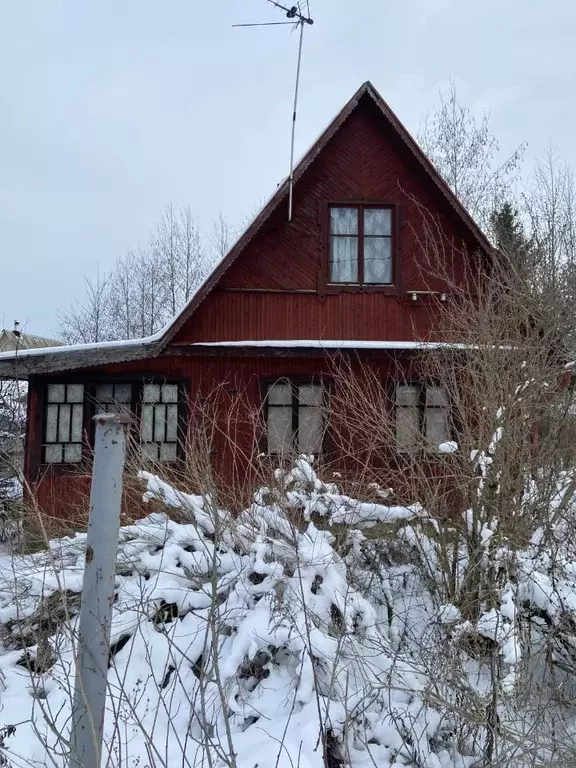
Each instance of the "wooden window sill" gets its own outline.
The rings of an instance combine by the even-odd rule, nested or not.
[[[398,288],[396,285],[388,284],[369,284],[347,283],[327,283],[325,289],[327,294],[335,294],[343,292],[352,293],[380,293],[386,295],[391,295],[395,296],[399,294]]]

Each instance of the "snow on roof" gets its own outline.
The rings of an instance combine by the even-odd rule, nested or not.
[[[0,352],[0,361],[7,360],[12,360],[44,355],[53,355],[68,354],[78,352],[112,349],[152,344],[160,338],[162,331],[152,336],[138,339],[121,340],[69,345],[62,345],[47,347],[29,348]]]
[[[158,351],[157,343],[165,329],[151,336],[137,339],[123,340],[19,350],[0,353],[0,377],[26,379],[29,375],[69,370],[109,363],[125,362],[152,356]]]
[[[230,347],[281,348],[309,348],[333,350],[346,349],[379,349],[383,350],[406,349],[434,349],[443,348],[464,349],[469,348],[473,345],[462,343],[414,341],[400,341],[378,340],[374,341],[358,340],[321,340],[257,340],[235,341],[201,342],[196,342],[184,346],[191,347]]]

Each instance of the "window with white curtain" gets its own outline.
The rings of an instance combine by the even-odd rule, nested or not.
[[[395,427],[397,448],[404,452],[412,452],[424,443],[434,447],[451,440],[451,412],[448,394],[444,387],[421,383],[396,384],[395,397]]]
[[[330,206],[330,267],[329,282],[342,283],[376,285],[390,285],[393,281],[392,250],[392,208],[362,205],[350,206]]]
[[[285,379],[281,379],[268,386],[266,402],[267,408],[267,435],[268,453],[275,455],[290,455],[296,453],[303,453],[317,455],[321,452],[324,437],[325,417],[324,409],[326,392],[325,387],[320,383],[298,383]]]
[[[79,463],[82,459],[83,421],[84,415],[84,386],[80,383],[56,383],[47,385],[44,444],[44,463]]]

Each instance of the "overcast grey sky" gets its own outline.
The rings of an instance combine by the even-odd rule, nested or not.
[[[258,206],[287,172],[291,106],[297,39],[288,26],[233,30],[231,23],[281,20],[281,13],[260,0],[6,0],[0,6],[0,324],[10,327],[16,317],[32,332],[49,334],[57,328],[56,310],[82,292],[83,273],[111,268],[119,254],[146,238],[166,203],[189,204],[205,229],[220,209],[235,222]],[[416,132],[423,112],[437,100],[438,89],[454,77],[460,99],[480,115],[488,109],[503,152],[528,141],[527,165],[551,143],[575,166],[576,3],[565,0],[309,0],[315,26],[306,30],[296,151],[300,155],[362,82],[369,78],[411,131]]]

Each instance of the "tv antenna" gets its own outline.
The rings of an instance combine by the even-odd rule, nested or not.
[[[301,12],[300,4],[287,7],[274,0],[266,0],[272,5],[285,12],[288,21],[274,22],[234,24],[233,27],[246,27],[291,25],[293,29],[300,28],[299,41],[293,105],[291,136],[289,178],[288,221],[291,222],[293,210],[293,193],[294,159],[296,125],[302,55],[304,31],[305,26],[315,24],[310,16],[309,5],[309,0],[306,1],[307,9],[307,15]]]

